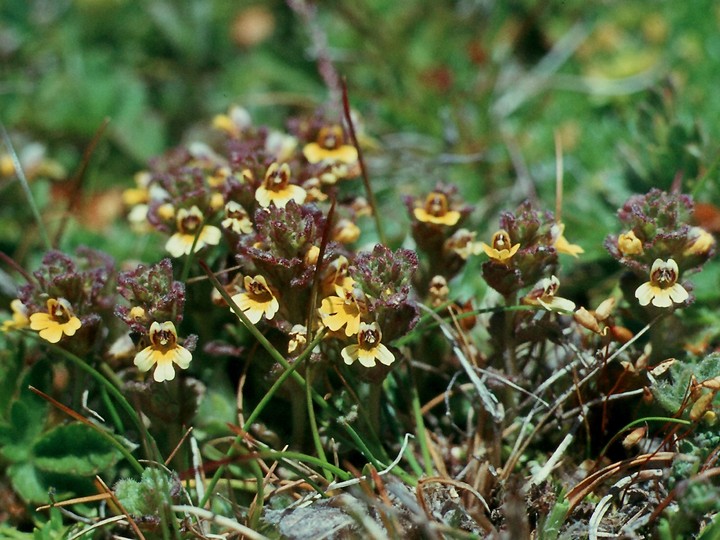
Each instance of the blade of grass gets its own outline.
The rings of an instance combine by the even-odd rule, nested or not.
[[[36,222],[44,245],[46,250],[51,250],[52,248],[48,234],[30,188],[29,183],[16,152],[13,146],[8,133],[3,123],[0,120],[0,132],[9,154],[13,163],[14,168],[23,190],[25,194],[33,216]]]

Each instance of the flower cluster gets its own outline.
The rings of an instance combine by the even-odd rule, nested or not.
[[[489,258],[482,266],[483,277],[488,284],[506,298],[511,298],[522,288],[538,283],[541,290],[547,289],[541,280],[550,278],[556,271],[560,248],[565,248],[566,241],[562,235],[564,227],[556,222],[550,212],[542,213],[534,209],[529,202],[524,202],[515,213],[505,212],[500,216],[500,228],[493,234],[489,244],[483,242],[482,249]],[[530,299],[543,297],[532,293]],[[565,250],[576,253],[578,249]]]
[[[699,271],[701,267],[715,253],[715,241],[712,234],[692,224],[694,204],[689,196],[674,192],[670,193],[653,189],[645,195],[637,195],[630,198],[617,213],[622,226],[622,233],[607,236],[605,246],[609,253],[634,274],[635,279],[626,279],[625,293],[628,298],[634,297],[643,306],[650,305],[665,308],[693,300],[685,285],[678,282],[683,273]]]
[[[186,338],[183,347],[179,343],[175,324],[181,323],[185,299],[184,284],[174,280],[172,266],[170,259],[164,259],[159,263],[149,266],[140,265],[135,270],[121,273],[118,279],[118,290],[129,305],[118,305],[115,310],[117,316],[130,327],[130,336],[129,353],[133,354],[137,348],[133,343],[139,343],[142,349],[134,355],[134,363],[142,373],[154,368],[153,377],[158,383],[175,378],[173,363],[182,369],[187,369],[192,358],[191,353],[197,339],[194,335]]]
[[[476,234],[461,226],[466,217],[471,213],[473,207],[462,202],[454,186],[438,183],[433,191],[419,198],[406,197],[405,202],[411,218],[411,232],[419,252],[423,254],[423,270],[419,286],[425,288],[433,276],[442,276],[449,280],[460,271],[470,256],[481,252],[480,244],[475,241]]]
[[[45,255],[39,268],[33,274],[33,280],[19,289],[17,298],[11,304],[13,319],[3,324],[3,331],[9,331],[27,327],[38,332],[41,338],[51,343],[59,343],[77,353],[83,354],[101,348],[105,334],[114,327],[112,308],[115,303],[114,284],[115,280],[114,261],[104,253],[82,247],[77,250],[75,258],[54,250]]]

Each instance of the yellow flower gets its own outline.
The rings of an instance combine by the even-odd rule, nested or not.
[[[461,228],[455,232],[452,236],[445,241],[444,248],[445,251],[451,251],[464,260],[466,260],[472,255],[477,255],[483,251],[482,244],[475,241],[476,233],[463,228]]]
[[[294,200],[297,204],[301,204],[305,201],[306,193],[302,187],[295,185],[289,183],[290,177],[290,169],[287,163],[279,164],[276,162],[271,164],[266,173],[265,178],[261,186],[256,189],[255,198],[261,207],[266,208],[272,203],[279,208],[283,208],[290,200]]]
[[[207,177],[208,185],[212,188],[220,188],[225,185],[227,180],[232,173],[231,169],[227,166],[221,166],[216,168],[214,172]]]
[[[64,335],[73,336],[81,326],[81,322],[79,318],[74,315],[71,304],[65,298],[50,298],[47,302],[47,313],[43,312],[34,313],[30,317],[30,328],[39,332],[40,337],[52,343],[58,343]]]
[[[313,164],[323,161],[331,161],[349,164],[357,161],[358,157],[357,149],[353,146],[344,144],[344,139],[342,127],[338,125],[322,127],[319,131],[316,141],[308,144],[303,148],[303,153],[308,162]]]
[[[520,243],[511,245],[511,240],[506,230],[499,230],[493,234],[490,245],[483,242],[481,246],[484,252],[492,259],[503,264],[508,264],[509,260],[513,257],[520,247]]]
[[[642,242],[635,234],[633,230],[631,230],[626,233],[622,233],[618,236],[617,245],[619,252],[624,256],[641,254],[643,251],[643,246]]]
[[[651,268],[649,281],[640,285],[635,292],[635,297],[639,300],[640,305],[645,306],[651,302],[655,307],[669,307],[676,303],[683,303],[689,296],[688,292],[677,281],[679,274],[679,270],[676,262],[672,259],[663,262],[661,259],[656,259]]]
[[[122,194],[123,203],[129,207],[148,202],[150,200],[149,185],[152,177],[149,171],[139,171],[134,176],[136,187],[125,189]]]
[[[563,234],[566,225],[562,223],[557,223],[552,228],[553,236],[555,237],[554,246],[555,250],[559,253],[569,254],[574,257],[578,257],[578,254],[584,253],[584,249],[580,246],[576,244],[570,244]]]
[[[446,278],[440,275],[436,275],[431,279],[428,290],[429,294],[429,303],[433,308],[437,308],[448,300],[450,292]]]
[[[283,161],[291,159],[296,148],[298,142],[296,137],[281,132],[273,131],[268,134],[265,143],[265,150],[269,156],[273,156],[276,161]]]
[[[213,119],[212,124],[214,128],[224,132],[229,136],[236,139],[241,137],[243,131],[250,127],[251,123],[251,119],[247,110],[241,107],[232,105],[227,114],[216,115]]]
[[[349,267],[349,260],[345,257],[340,255],[329,263],[322,276],[321,291],[323,295],[332,295],[338,285],[344,290],[351,290],[355,281],[348,275]]]
[[[207,245],[217,245],[221,238],[221,231],[217,227],[208,225],[202,225],[204,219],[203,215],[197,206],[192,206],[189,210],[182,208],[178,210],[176,220],[177,232],[170,237],[165,246],[166,250],[174,257],[179,257],[183,255],[187,255],[192,251],[193,242],[195,242],[194,252],[198,252],[202,248]],[[198,234],[198,227],[202,227]],[[196,234],[198,238],[196,243],[195,240]]]
[[[234,201],[230,201],[225,206],[225,212],[226,218],[221,222],[222,228],[230,229],[239,234],[246,234],[252,232],[252,224],[246,211],[240,204]]]
[[[341,352],[341,356],[346,364],[350,365],[357,359],[364,367],[374,367],[376,364],[376,360],[383,364],[388,366],[392,364],[395,359],[393,354],[385,345],[381,343],[382,335],[377,323],[361,323],[357,339],[359,343],[346,346]]]
[[[288,352],[289,355],[294,356],[301,353],[307,343],[307,329],[304,325],[296,324],[291,328],[289,333]]]
[[[164,203],[157,207],[157,215],[164,221],[169,221],[175,219],[176,215],[174,206],[170,203]]]
[[[328,199],[328,195],[322,191],[322,187],[320,179],[316,177],[311,177],[303,182],[301,187],[306,191],[306,202],[324,201]]]
[[[453,226],[460,220],[460,212],[453,210],[449,210],[447,198],[444,193],[436,192],[432,192],[427,197],[425,201],[424,207],[414,208],[414,214],[415,218],[422,222],[442,225]]]
[[[175,375],[173,363],[177,364],[182,369],[187,369],[192,359],[191,353],[177,343],[177,334],[174,324],[169,321],[161,323],[154,321],[151,326],[149,333],[150,345],[135,355],[134,363],[141,372],[146,372],[156,365],[153,375],[154,381],[161,382],[174,379]]]
[[[701,255],[705,255],[715,244],[715,240],[712,234],[700,227],[692,227],[689,232],[688,238],[689,244],[683,253],[684,256]]]
[[[16,329],[26,328],[30,323],[27,312],[27,307],[18,299],[12,300],[10,305],[12,312],[12,319],[3,322],[1,329],[4,332]]]
[[[358,333],[362,311],[363,311],[364,301],[362,297],[362,293],[359,289],[345,290],[341,286],[336,286],[336,296],[331,296],[323,299],[319,311],[323,324],[334,332],[339,331],[344,325],[345,329],[345,334],[349,337]]]
[[[249,319],[252,324],[257,324],[264,315],[267,320],[272,319],[279,309],[279,302],[263,276],[258,275],[253,278],[249,276],[244,276],[244,286],[245,292],[239,293],[233,296],[232,299]]]
[[[339,243],[346,244],[352,243],[358,240],[361,232],[359,227],[354,223],[347,219],[340,219],[333,231],[332,240],[333,240]]]
[[[560,283],[557,277],[553,275],[549,278],[543,278],[536,286],[524,299],[524,303],[532,305],[539,305],[550,311],[565,311],[572,312],[575,308],[575,304],[570,300],[555,296]]]

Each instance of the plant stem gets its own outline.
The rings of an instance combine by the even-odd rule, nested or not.
[[[311,432],[316,452],[318,456],[323,462],[327,462],[327,460],[318,429],[314,410],[311,390],[312,392],[312,370],[309,366],[306,372],[306,392],[305,396],[307,409],[307,413]],[[325,471],[325,476],[328,481],[332,481],[332,476],[326,468]]]
[[[424,424],[424,420],[422,414],[419,394],[417,388],[417,382],[414,370],[410,365],[408,369],[411,380],[411,400],[414,418],[415,419],[417,440],[420,446],[423,459],[426,476],[433,476],[434,472],[432,458],[427,442],[427,436]]]

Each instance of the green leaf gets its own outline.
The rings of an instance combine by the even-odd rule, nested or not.
[[[560,529],[566,518],[570,505],[569,501],[563,498],[563,499],[557,501],[550,513],[544,521],[541,527],[541,540],[557,540]]]
[[[34,457],[34,464],[43,471],[80,476],[93,476],[113,466],[119,460],[120,455],[112,444],[104,438],[94,429],[84,424],[74,423],[57,427],[45,434],[38,440],[33,449]]]
[[[29,458],[31,446],[41,432],[44,425],[42,418],[45,414],[45,408],[32,403],[28,404],[25,400],[17,400],[12,404],[10,415],[10,422],[0,426],[0,454],[10,461],[15,462],[23,461]]]
[[[23,500],[33,503],[43,503],[48,501],[48,488],[38,471],[31,463],[26,462],[11,465],[8,469],[7,474],[11,481],[14,490]]]

